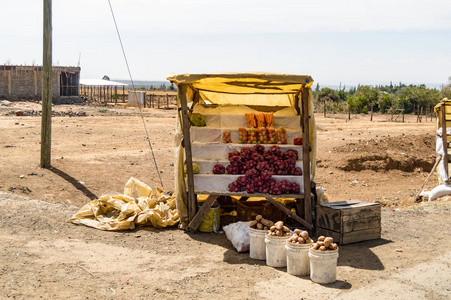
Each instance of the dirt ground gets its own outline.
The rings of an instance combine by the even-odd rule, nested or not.
[[[308,277],[288,275],[285,268],[268,268],[264,262],[252,260],[247,253],[238,254],[223,234],[191,234],[175,228],[165,229],[141,228],[128,232],[106,232],[72,224],[67,221],[82,205],[103,194],[121,192],[126,181],[133,176],[154,187],[161,186],[137,108],[123,108],[55,105],[52,132],[52,169],[39,168],[40,146],[40,105],[33,102],[13,102],[12,106],[0,106],[0,299],[66,298],[83,299],[157,298],[164,299],[204,299],[213,296],[219,299],[313,299],[323,296],[339,299],[449,299],[451,295],[451,251],[449,218],[451,205],[447,197],[434,202],[413,203],[413,198],[431,170],[435,160],[435,120],[416,124],[416,116],[406,116],[406,123],[390,122],[388,116],[376,116],[371,123],[367,115],[353,116],[349,122],[344,115],[315,116],[318,127],[318,165],[316,177],[317,185],[325,188],[330,201],[355,199],[382,203],[382,239],[341,246],[338,263],[337,282],[329,285],[313,284]],[[173,134],[175,126],[175,111],[145,108],[143,113],[165,191],[173,191]],[[436,185],[435,174],[425,187],[430,189]],[[15,116],[18,109],[24,112],[24,116]]]

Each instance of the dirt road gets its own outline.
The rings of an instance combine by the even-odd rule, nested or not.
[[[17,116],[8,113],[15,110],[38,110],[40,106],[30,103],[14,103],[13,107],[1,108],[0,113],[0,245],[0,299],[60,298],[89,299],[151,298],[168,299],[205,299],[213,296],[219,299],[316,299],[322,296],[347,299],[449,299],[451,295],[449,276],[451,265],[449,216],[451,205],[447,198],[433,203],[412,204],[410,197],[427,177],[429,160],[434,158],[434,122],[417,124],[412,117],[405,124],[386,122],[383,115],[370,123],[365,116],[358,116],[348,122],[341,116],[325,118],[318,116],[318,162],[317,181],[326,188],[331,200],[357,199],[380,202],[384,207],[382,214],[382,239],[341,246],[336,283],[329,285],[314,284],[308,278],[288,275],[285,268],[275,269],[236,252],[224,234],[190,234],[174,228],[162,230],[143,228],[123,233],[105,232],[67,222],[68,218],[92,198],[111,192],[121,192],[126,181],[133,176],[154,187],[159,186],[159,180],[150,155],[140,119],[135,108],[118,109],[71,106],[57,106],[53,109],[62,113],[84,111],[86,116],[61,116],[53,118],[52,170],[39,168],[40,118],[35,116]],[[172,152],[175,111],[146,109],[144,113],[165,189],[172,190],[173,182]],[[365,164],[353,164],[356,157],[364,158]],[[387,161],[382,154],[390,151],[391,161]],[[388,151],[383,144],[391,144]],[[436,184],[433,178],[428,186]]]

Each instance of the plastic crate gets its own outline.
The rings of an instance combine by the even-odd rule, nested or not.
[[[268,219],[274,222],[281,221],[285,222],[286,214],[269,202],[265,200],[253,201],[243,201],[241,200],[237,202],[237,216],[240,221],[249,221],[254,220],[257,215],[262,215],[264,219]]]

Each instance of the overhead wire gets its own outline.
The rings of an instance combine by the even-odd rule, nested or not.
[[[110,0],[108,0],[109,5],[112,16],[116,30],[118,36],[122,51],[125,61],[129,75],[132,86],[132,89],[135,90],[134,82],[133,79],[129,65],[125,51],[119,31],[117,24],[112,6]],[[149,136],[147,128],[140,105],[138,105],[139,113],[141,117],[145,131],[147,139],[152,155],[155,165],[156,169],[161,185],[162,189],[163,188],[163,184],[154,153],[151,142]]]

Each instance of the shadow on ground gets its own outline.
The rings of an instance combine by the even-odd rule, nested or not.
[[[98,198],[98,197],[76,179],[71,176],[63,171],[59,169],[54,167],[49,167],[48,170],[59,176],[71,184],[77,189],[92,200],[94,200]]]
[[[391,240],[383,239],[374,240],[362,242],[346,245],[341,246],[339,251],[338,266],[347,266],[360,269],[373,270],[383,270],[386,268],[382,263],[379,258],[371,249],[371,248],[387,244],[392,242]]]

